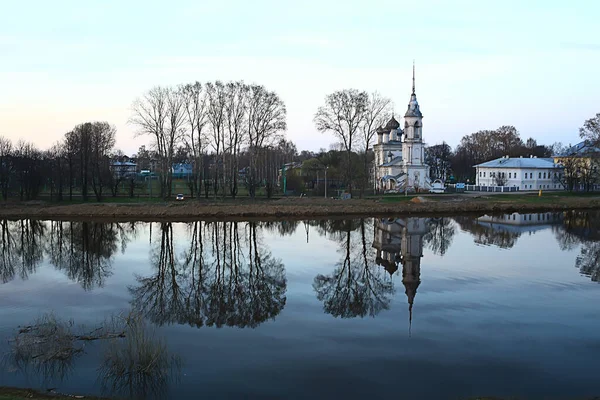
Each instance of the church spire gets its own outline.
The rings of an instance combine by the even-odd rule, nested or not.
[[[415,95],[415,61],[413,58],[413,69],[412,86],[412,94]]]
[[[422,118],[422,114],[419,108],[419,105],[416,97],[415,88],[415,64],[413,59],[413,65],[412,88],[412,92],[409,103],[407,111],[405,114],[405,117],[415,117]]]
[[[413,305],[411,302],[409,305],[409,337],[411,337],[412,323],[412,309]]]

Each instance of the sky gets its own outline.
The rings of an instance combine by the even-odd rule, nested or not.
[[[316,131],[312,117],[329,92],[349,88],[378,92],[392,99],[397,113],[403,116],[410,97],[413,59],[416,64],[416,92],[424,118],[423,136],[428,145],[445,141],[454,147],[464,135],[505,125],[515,125],[523,138],[533,137],[543,144],[579,142],[578,130],[585,120],[600,112],[600,1],[588,1],[396,0],[210,1],[90,0],[18,1],[0,0],[0,134],[15,141],[23,139],[47,149],[77,124],[87,121],[106,120],[117,127],[117,147],[129,154],[151,141],[146,137],[135,137],[136,127],[128,123],[133,100],[156,85],[174,85],[196,81],[235,80],[261,84],[279,94],[288,108],[287,138],[295,142],[299,150],[326,148],[335,141],[332,135]]]

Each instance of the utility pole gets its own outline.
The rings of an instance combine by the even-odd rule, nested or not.
[[[317,173],[316,182],[316,187],[318,190],[319,180],[319,172],[317,168],[316,175]]]
[[[327,197],[327,171],[328,167],[325,167],[325,179],[324,186],[325,184],[324,192],[324,196],[326,200]]]

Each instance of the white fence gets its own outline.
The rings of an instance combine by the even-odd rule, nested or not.
[[[492,186],[470,185],[464,185],[463,188],[456,188],[456,184],[448,184],[447,186],[450,191],[455,192],[469,191],[492,192],[515,192],[519,191],[519,188],[515,186],[510,187],[504,186]]]

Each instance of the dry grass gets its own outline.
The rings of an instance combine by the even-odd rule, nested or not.
[[[104,354],[102,364],[99,370],[101,383],[103,390],[108,393],[125,395],[129,398],[142,399],[164,394],[170,382],[178,378],[182,362],[178,356],[170,354],[165,341],[157,336],[140,315],[132,314],[126,319],[125,340],[113,340]]]
[[[278,219],[300,219],[324,217],[345,217],[399,215],[440,215],[474,213],[501,213],[555,211],[574,209],[590,209],[600,207],[600,197],[550,196],[540,197],[515,195],[502,197],[489,196],[476,198],[464,196],[431,197],[432,201],[417,203],[401,200],[394,202],[389,199],[340,200],[305,198],[291,198],[253,203],[198,203],[191,201],[180,203],[138,204],[101,204],[41,205],[7,204],[0,206],[0,218],[17,219],[24,218],[70,220],[150,221],[185,221],[202,219],[207,220]]]

